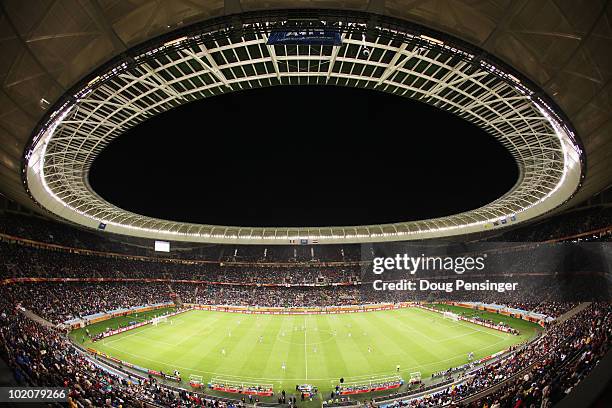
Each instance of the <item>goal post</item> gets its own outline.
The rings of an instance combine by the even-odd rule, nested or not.
[[[421,381],[421,372],[414,372],[410,373],[410,378],[409,383],[412,384],[420,383]]]
[[[447,319],[455,321],[459,321],[459,315],[455,314],[456,313],[448,312],[449,311],[445,312],[444,311],[443,316],[446,320]]]
[[[168,317],[166,316],[160,316],[158,317],[154,317],[152,320],[153,327],[154,326],[156,326],[160,323],[167,323],[168,321]]]
[[[203,378],[202,376],[194,375],[193,374],[189,376],[189,385],[193,388],[201,388],[203,384]]]

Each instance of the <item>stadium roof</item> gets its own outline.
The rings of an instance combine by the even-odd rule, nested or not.
[[[517,212],[522,220],[550,212],[578,191],[566,206],[590,197],[610,184],[612,173],[607,166],[612,148],[610,99],[612,69],[610,20],[612,12],[609,2],[565,3],[542,1],[469,2],[409,1],[220,1],[148,2],[47,1],[36,4],[5,0],[0,6],[3,87],[0,96],[0,192],[26,206],[39,210],[29,193],[42,205],[63,218],[94,227],[105,221],[113,231],[146,236],[221,242],[283,243],[304,237],[326,242],[419,238],[484,229],[493,219],[506,220]],[[113,137],[147,117],[186,101],[230,90],[284,83],[311,83],[308,81],[374,88],[418,98],[479,124],[504,143],[521,167],[521,180],[511,193],[483,208],[465,214],[404,225],[306,230],[215,228],[147,219],[112,207],[87,187],[87,170],[96,153]],[[242,14],[238,13],[277,8],[322,7],[371,12],[400,18],[420,25],[405,24],[367,14],[322,12],[330,22],[343,20],[343,47],[309,47],[307,54],[296,47],[265,45],[269,31],[264,22],[287,22],[287,13]],[[22,166],[23,155],[34,133],[36,137],[28,156],[30,166]],[[367,58],[360,51],[365,43],[373,51]],[[43,165],[34,165],[44,153],[51,153]],[[188,28],[191,24],[204,21],[197,30]],[[583,147],[587,165],[580,165]],[[517,71],[503,69],[506,63]],[[583,145],[573,136],[574,128]],[[457,44],[453,36],[466,42]]]

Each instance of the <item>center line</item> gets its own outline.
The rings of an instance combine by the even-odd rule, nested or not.
[[[304,342],[305,362],[305,378],[307,381],[308,377],[308,371],[307,354],[306,327],[306,316],[304,319]]]

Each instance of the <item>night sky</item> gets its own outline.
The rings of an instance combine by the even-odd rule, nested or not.
[[[95,161],[90,172],[90,183],[96,192],[116,206],[145,215],[180,221],[226,225],[263,226],[311,226],[367,224],[406,221],[448,215],[478,207],[494,200],[509,190],[517,180],[518,171],[513,159],[498,142],[478,128],[457,117],[416,101],[380,92],[338,87],[293,87],[283,86],[231,93],[188,104],[157,116],[132,129],[109,145]]]

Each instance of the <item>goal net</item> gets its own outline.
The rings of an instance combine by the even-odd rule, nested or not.
[[[203,378],[202,376],[194,375],[190,375],[189,378],[189,385],[194,388],[201,388],[203,384]]]
[[[157,326],[160,323],[167,323],[168,321],[168,320],[167,316],[159,316],[161,317],[156,317],[152,319],[152,322],[153,326]]]
[[[421,381],[421,372],[414,372],[410,373],[410,378],[409,383],[412,384],[420,383]]]
[[[455,321],[459,321],[459,315],[456,314],[451,312],[444,312],[443,315],[444,318],[447,319]]]

